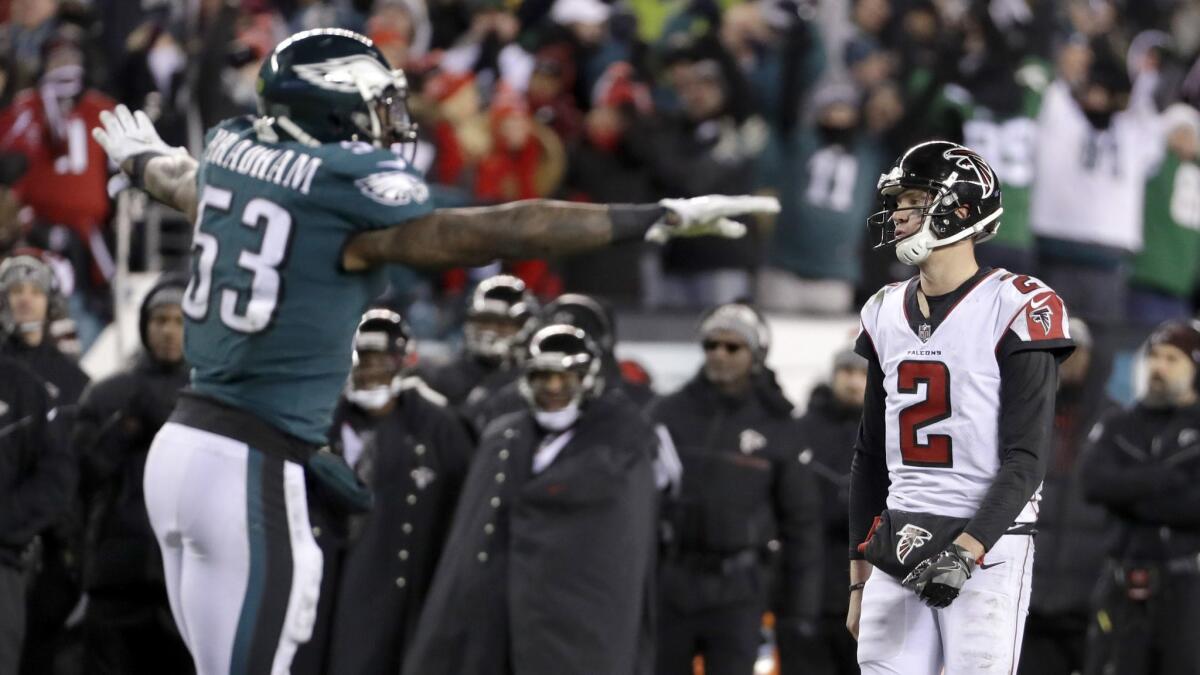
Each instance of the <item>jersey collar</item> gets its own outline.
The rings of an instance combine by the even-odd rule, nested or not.
[[[919,275],[910,279],[905,289],[903,308],[907,322],[911,330],[922,342],[926,342],[960,302],[987,277],[996,270],[989,267],[981,267],[976,273],[951,292],[938,296],[926,296],[931,314],[927,320],[922,314],[917,299],[917,292],[919,288]]]

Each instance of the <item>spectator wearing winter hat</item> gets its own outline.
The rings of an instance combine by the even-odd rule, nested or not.
[[[855,286],[860,277],[859,251],[865,230],[862,224],[873,209],[875,184],[884,156],[876,139],[862,131],[858,92],[848,83],[830,83],[814,93],[815,126],[801,126],[783,143],[769,144],[760,164],[765,180],[780,196],[782,209],[773,232],[766,268],[761,269],[758,282],[759,301],[769,310],[791,312],[846,313],[852,305]]]
[[[818,617],[824,542],[820,490],[810,464],[800,461],[796,422],[791,407],[765,362],[770,346],[770,332],[762,316],[746,304],[732,303],[716,307],[702,318],[698,337],[704,352],[704,364],[687,385],[659,400],[647,412],[652,420],[665,428],[682,464],[682,488],[663,502],[663,558],[659,573],[660,594],[658,672],[663,675],[691,673],[694,656],[703,655],[706,673],[721,675],[753,672],[761,638],[761,618],[775,596],[778,625],[791,633],[812,638]],[[769,594],[770,563],[774,557],[781,559],[780,592]]]
[[[89,597],[84,623],[87,672],[154,673],[188,673],[193,669],[190,656],[170,616],[160,554],[147,515],[142,490],[142,472],[152,438],[166,420],[181,389],[188,383],[188,368],[183,359],[183,317],[181,305],[186,279],[169,275],[158,282],[144,298],[139,314],[139,331],[143,349],[130,368],[90,386],[82,398],[72,444],[80,460],[82,495],[89,516],[84,548],[83,586]]]

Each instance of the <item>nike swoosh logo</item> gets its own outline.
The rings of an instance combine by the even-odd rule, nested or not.
[[[1031,308],[1036,309],[1040,308],[1048,303],[1052,296],[1046,295],[1040,302],[1035,300],[1030,303]]]
[[[988,564],[981,564],[979,567],[984,570],[1000,565],[1004,564],[1008,561],[1002,561]]]

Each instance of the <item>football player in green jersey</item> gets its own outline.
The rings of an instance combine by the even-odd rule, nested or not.
[[[304,467],[328,467],[328,453],[317,452],[351,365],[351,346],[357,319],[384,287],[379,265],[393,262],[416,266],[478,265],[497,258],[527,258],[573,253],[632,239],[703,235],[740,236],[745,228],[728,217],[779,208],[770,198],[712,196],[639,205],[593,205],[534,200],[481,208],[435,209],[422,175],[391,147],[416,139],[406,108],[406,80],[366,37],[347,31],[329,29],[302,32],[282,42],[264,62],[258,83],[259,115],[227,120],[210,131],[201,158],[163,144],[146,114],[117,107],[92,134],[135,186],[194,219],[192,276],[184,298],[186,359],[193,368],[191,387],[154,441],[145,469],[146,504],[162,550],[172,611],[200,673],[286,673],[298,645],[310,637],[323,560],[308,526]]]

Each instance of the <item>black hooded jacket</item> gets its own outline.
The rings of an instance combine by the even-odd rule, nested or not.
[[[1118,531],[1110,549],[1110,556],[1128,562],[1151,563],[1200,554],[1200,407],[1199,403],[1184,407],[1150,407],[1143,404],[1108,416],[1102,421],[1082,459],[1082,480],[1085,497],[1103,505],[1118,523]]]
[[[172,411],[179,392],[188,382],[187,364],[159,362],[151,356],[146,340],[147,304],[157,292],[171,286],[183,288],[179,279],[168,279],[153,287],[142,305],[141,332],[144,350],[128,370],[92,384],[81,397],[72,443],[80,461],[82,490],[87,512],[84,554],[84,588],[91,592],[118,591],[140,587],[161,588],[162,582],[161,559],[144,503],[142,479],[144,466],[151,442]]]
[[[62,515],[76,486],[77,474],[73,458],[60,437],[60,429],[50,417],[51,404],[43,381],[25,365],[9,357],[0,356],[0,564],[12,567],[20,565],[22,552],[34,537]]]
[[[90,380],[74,360],[59,350],[54,341],[47,336],[36,348],[28,346],[14,334],[6,340],[0,351],[22,362],[34,371],[44,382],[50,397],[51,405],[57,407],[71,406],[77,403]]]
[[[653,421],[667,427],[683,466],[681,493],[667,504],[667,525],[673,541],[666,542],[670,551],[686,554],[734,554],[747,550],[766,551],[772,539],[782,542],[783,595],[781,611],[786,618],[814,619],[817,614],[822,555],[820,492],[811,468],[801,462],[799,440],[791,402],[787,400],[770,370],[764,369],[755,375],[750,394],[737,399],[722,396],[700,372],[681,390],[658,401],[649,412]]]
[[[806,414],[798,421],[802,460],[806,451],[811,451],[810,462],[822,495],[822,514],[825,543],[825,565],[821,607],[821,613],[844,616],[848,608],[849,565],[846,560],[845,552],[849,545],[846,524],[849,518],[849,480],[854,444],[862,414],[862,408],[845,405],[837,401],[828,385],[819,385],[811,394]]]

